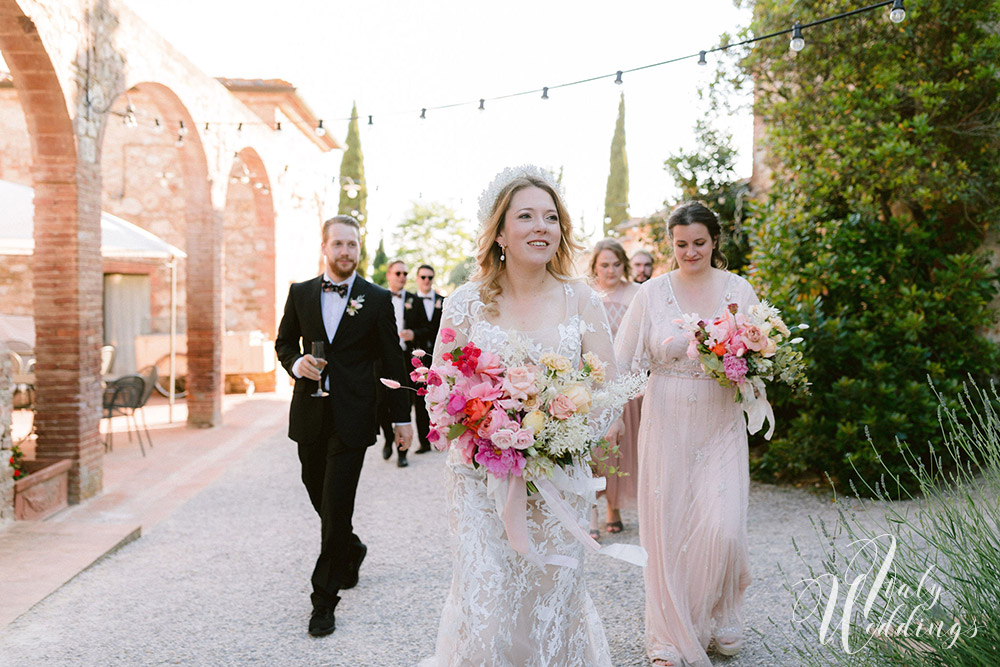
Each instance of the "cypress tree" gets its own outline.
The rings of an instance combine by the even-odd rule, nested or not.
[[[373,272],[372,277],[373,282],[382,286],[386,286],[386,266],[388,259],[384,247],[384,240],[380,238],[379,244],[372,263]]]
[[[347,148],[342,159],[340,170],[340,193],[338,209],[338,215],[351,215],[357,219],[361,226],[361,244],[358,271],[360,275],[366,275],[367,255],[365,243],[366,233],[367,212],[366,208],[367,190],[364,174],[363,155],[361,150],[356,102],[353,106],[346,140]],[[353,183],[360,189],[344,189],[344,186]],[[352,192],[356,193],[355,197],[350,196]]]
[[[605,202],[604,231],[606,236],[610,236],[618,225],[628,219],[628,167],[625,144],[625,113],[624,94],[620,98],[618,115],[614,134],[611,145],[610,162],[610,170],[607,185]]]

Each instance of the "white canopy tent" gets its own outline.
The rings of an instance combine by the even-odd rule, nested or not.
[[[183,251],[145,230],[116,216],[102,211],[101,222],[101,253],[103,258],[120,259],[151,259],[164,261],[171,269],[170,326],[170,367],[169,396],[171,419],[174,400],[175,371],[176,301],[176,281],[177,259],[187,257]],[[27,186],[0,180],[0,255],[32,255],[34,248],[33,222],[34,218],[33,189]],[[33,345],[34,333],[32,329],[30,341]]]

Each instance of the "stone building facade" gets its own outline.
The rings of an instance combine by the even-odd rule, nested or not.
[[[100,252],[100,211],[121,216],[186,251],[178,271],[179,329],[186,334],[189,426],[210,427],[221,423],[222,347],[225,331],[257,331],[273,339],[277,312],[291,282],[315,275],[319,262],[319,223],[337,209],[339,145],[332,136],[315,134],[316,119],[288,82],[217,80],[200,71],[118,0],[0,0],[0,68],[10,73],[0,76],[0,179],[34,187],[34,255],[29,257],[0,256],[0,312],[35,317],[37,456],[71,459],[70,498],[74,503],[101,491],[101,472],[99,352],[104,340],[104,306],[108,276],[139,276],[149,283],[149,333],[163,333],[169,325],[169,270],[161,263],[139,260],[102,260]]]

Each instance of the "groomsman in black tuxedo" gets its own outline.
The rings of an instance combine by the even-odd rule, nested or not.
[[[388,264],[386,270],[386,282],[392,297],[392,303],[398,336],[398,345],[405,354],[407,371],[411,370],[408,343],[413,340],[414,332],[406,326],[406,313],[413,308],[417,296],[405,290],[408,271],[406,263],[399,259],[392,259]],[[391,459],[394,438],[393,433],[393,419],[387,404],[381,404],[379,411],[379,424],[384,436],[384,443],[382,451],[383,460]],[[397,447],[397,466],[403,468],[408,467],[407,450]],[[414,392],[407,391],[395,393],[404,393],[412,400]],[[412,386],[408,379],[405,385]]]
[[[434,268],[424,263],[417,270],[417,291],[414,305],[404,311],[404,328],[413,331],[412,340],[407,342],[407,350],[411,355],[417,348],[428,353],[422,360],[425,365],[430,365],[433,355],[435,341],[440,327],[444,298],[433,289],[435,274]],[[420,445],[415,454],[421,454],[431,450],[431,445],[428,438],[430,423],[423,396],[417,396],[415,400],[415,410],[417,429]]]
[[[381,373],[403,384],[408,378],[388,291],[363,279],[356,272],[360,246],[359,222],[349,216],[338,216],[324,222],[321,250],[325,261],[324,275],[291,285],[275,343],[278,359],[295,382],[290,408],[289,437],[297,443],[303,481],[311,501],[321,520],[321,550],[312,575],[310,634],[317,637],[330,634],[335,628],[334,610],[340,599],[339,590],[355,587],[367,548],[353,531],[352,518],[357,487],[366,449],[376,441],[376,365],[381,364]],[[410,401],[407,390],[388,394],[396,443],[405,451],[411,440]],[[319,359],[310,353],[312,342],[324,342],[324,353]],[[329,394],[323,398],[314,395],[322,385]]]

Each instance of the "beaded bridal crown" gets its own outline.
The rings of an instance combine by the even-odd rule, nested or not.
[[[481,224],[486,222],[492,213],[498,197],[503,189],[516,178],[529,177],[540,180],[548,185],[556,192],[560,199],[564,201],[564,192],[557,180],[549,171],[532,164],[525,164],[515,167],[508,167],[498,173],[492,181],[481,194],[478,201],[479,205],[478,218]]]

